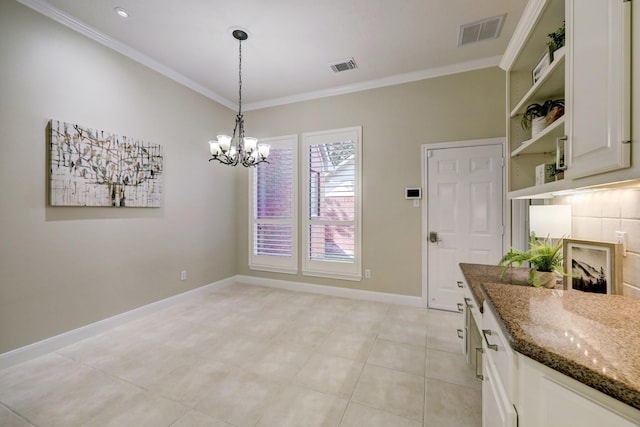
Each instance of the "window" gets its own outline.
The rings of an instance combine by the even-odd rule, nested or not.
[[[262,163],[253,168],[249,185],[250,202],[249,265],[251,269],[297,274],[297,259],[298,254],[297,235],[297,135],[289,136],[265,139],[260,141],[271,145],[268,164]]]
[[[355,280],[361,280],[360,241],[361,225],[361,127],[343,129],[303,134],[304,166],[304,181],[303,268],[303,274],[307,275]]]

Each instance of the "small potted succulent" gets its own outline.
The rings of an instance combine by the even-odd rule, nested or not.
[[[526,262],[530,263],[531,267],[529,274],[529,284],[536,287],[554,288],[556,281],[556,272],[564,275],[563,265],[562,244],[562,239],[559,240],[557,244],[553,245],[550,239],[539,239],[532,233],[529,242],[529,249],[526,251],[512,248],[509,252],[502,257],[498,264],[504,267],[502,274],[513,264],[519,267]]]
[[[553,62],[554,58],[554,53],[557,58],[562,48],[565,46],[565,21],[563,21],[562,25],[554,32],[548,34],[549,41],[546,42],[549,48],[549,52],[550,62]]]
[[[521,125],[524,130],[531,128],[532,136],[533,137],[564,114],[564,99],[558,99],[554,100],[547,100],[542,104],[533,103],[528,106],[523,115],[521,121]]]

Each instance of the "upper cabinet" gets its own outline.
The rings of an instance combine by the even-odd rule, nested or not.
[[[624,168],[630,166],[630,106],[631,100],[630,81],[631,2],[619,0],[601,0],[595,1],[567,0],[566,14],[568,47],[567,58],[567,78],[568,132],[567,151],[568,157],[566,178],[577,178]]]
[[[630,166],[630,28],[631,22],[630,3],[622,0],[530,0],[526,8],[500,65],[506,71],[507,93],[507,134],[511,159],[508,163],[509,197],[532,197],[562,190],[606,183],[616,178],[608,173]],[[552,52],[548,45],[552,33],[566,33],[566,46]],[[523,123],[523,116],[528,110],[531,116],[547,115],[543,118]]]

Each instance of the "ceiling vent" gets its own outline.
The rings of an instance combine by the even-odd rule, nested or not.
[[[506,14],[484,19],[476,22],[465,24],[460,27],[458,46],[459,47],[485,40],[494,39],[498,37],[503,26],[503,24]]]
[[[356,64],[354,59],[352,58],[349,58],[341,60],[328,64],[335,73],[350,70],[357,68],[357,64]]]

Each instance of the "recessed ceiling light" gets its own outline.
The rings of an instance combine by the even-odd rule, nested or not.
[[[114,10],[114,12],[118,14],[120,17],[124,18],[128,18],[129,16],[129,15],[128,11],[120,7],[115,7]]]

